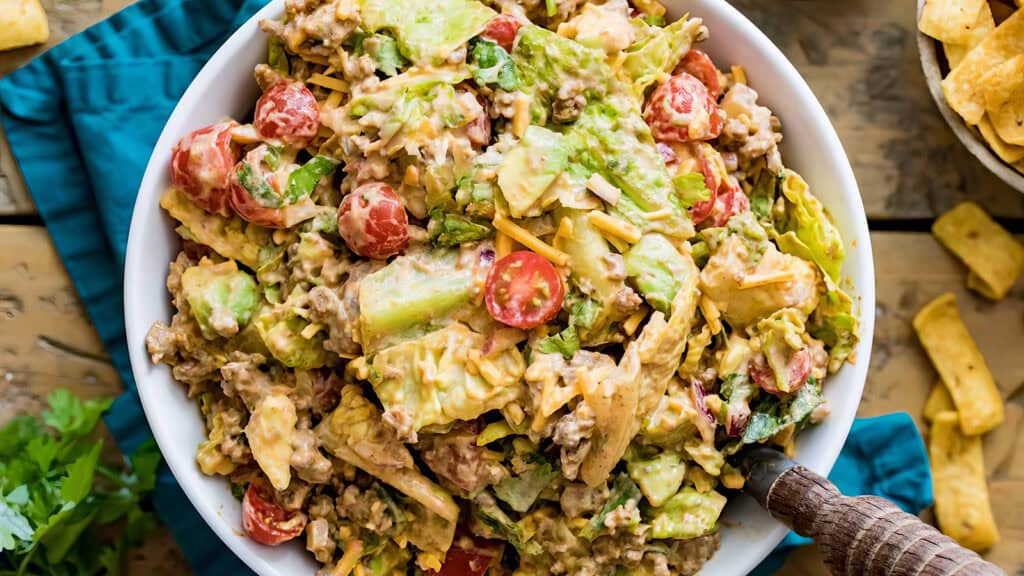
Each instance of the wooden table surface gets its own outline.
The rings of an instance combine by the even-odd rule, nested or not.
[[[914,336],[909,320],[930,298],[947,291],[956,292],[966,322],[989,363],[1007,402],[1007,423],[984,439],[986,462],[990,474],[992,501],[1003,540],[985,556],[1016,576],[1024,575],[1024,428],[1024,359],[1024,282],[1019,282],[1009,297],[998,304],[989,303],[964,289],[964,270],[927,232],[933,218],[966,198],[978,202],[1018,233],[1024,232],[1024,197],[997,180],[967,153],[941,119],[925,87],[914,44],[914,5],[907,0],[847,0],[840,2],[784,0],[730,0],[782,48],[817,94],[837,129],[853,165],[872,226],[878,297],[875,343],[866,390],[858,412],[864,417],[905,410],[918,419],[927,393],[937,377]],[[0,311],[0,422],[19,412],[40,410],[47,392],[64,386],[86,397],[114,395],[121,389],[119,382],[35,211],[0,131]],[[49,16],[54,43],[115,11],[131,0],[43,0]],[[155,535],[131,558],[127,574],[183,574],[188,568],[166,532]],[[781,574],[788,576],[827,574],[814,546],[794,552]],[[41,51],[37,48],[0,53],[0,75],[13,70]]]

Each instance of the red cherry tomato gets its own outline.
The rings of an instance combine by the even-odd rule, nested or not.
[[[518,31],[521,25],[519,21],[512,16],[508,15],[499,15],[490,21],[482,33],[481,36],[498,44],[508,52],[512,52]]]
[[[305,85],[300,82],[289,80],[280,80],[267,89],[257,102],[255,111],[254,126],[258,133],[267,140],[278,140],[295,147],[303,148],[316,136],[319,126],[319,107],[313,95]]]
[[[447,551],[444,563],[439,571],[429,571],[428,573],[434,576],[484,576],[489,568],[500,555],[501,546],[478,540],[473,540],[471,547],[463,548],[458,542]]]
[[[733,176],[729,176],[727,182],[724,186],[726,190],[720,191],[716,199],[714,208],[711,214],[711,226],[716,227],[721,227],[726,225],[734,215],[750,210],[750,204],[749,199]]]
[[[687,72],[681,72],[656,88],[644,109],[644,118],[650,126],[656,140],[664,142],[682,142],[708,140],[717,138],[721,132],[723,121],[716,103],[702,82]]]
[[[298,512],[288,512],[273,501],[273,495],[266,481],[261,477],[251,483],[243,498],[242,508],[243,512],[242,519],[243,529],[249,538],[259,543],[274,546],[290,540],[300,535],[305,527],[307,520],[305,514]]]
[[[230,195],[230,203],[235,212],[246,221],[266,227],[279,228],[287,227],[288,221],[282,193],[287,185],[288,175],[295,167],[289,164],[282,165],[276,170],[270,169],[265,160],[269,148],[265,145],[261,145],[249,152],[236,166],[231,176]],[[247,170],[249,175],[246,184],[263,187],[269,197],[277,199],[277,205],[268,205],[267,200],[256,197],[243,184],[243,175]]]
[[[527,251],[516,251],[498,261],[488,274],[485,287],[485,303],[492,317],[504,324],[518,328],[529,329],[543,324],[555,317],[561,309],[564,297],[564,287],[558,272],[550,262],[535,253]]]
[[[688,73],[700,80],[707,88],[710,95],[716,102],[721,93],[721,85],[717,68],[709,56],[705,53],[699,50],[691,49],[684,57],[677,69]]]
[[[788,363],[788,391],[783,393],[792,393],[802,387],[810,376],[812,369],[812,354],[810,348],[803,348],[792,355]],[[762,356],[757,359],[751,361],[748,370],[751,379],[767,393],[777,395],[782,393],[777,384],[774,372]]]
[[[172,152],[171,167],[171,183],[185,192],[196,205],[209,212],[228,216],[228,188],[235,163],[239,155],[239,150],[232,142],[231,131],[237,124],[232,121],[212,125],[195,131],[185,137],[176,144]]]
[[[351,251],[360,256],[376,259],[385,259],[404,251],[409,242],[408,217],[400,199],[389,185],[382,183],[369,183],[361,186],[345,197],[340,205],[338,217],[339,233]]]
[[[705,185],[709,192],[708,200],[696,203],[690,210],[691,218],[695,225],[699,224],[708,218],[714,209],[724,174],[725,176],[724,165],[720,156],[710,145],[700,143],[697,147],[697,155],[699,159],[701,171],[704,177]]]

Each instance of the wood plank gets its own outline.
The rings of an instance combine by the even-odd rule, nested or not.
[[[1024,572],[1024,552],[1021,548],[1021,498],[1010,487],[1018,489],[1024,477],[1024,426],[1021,421],[1024,410],[1024,398],[1020,391],[1024,382],[1024,364],[1020,357],[1024,335],[1024,280],[1019,281],[1005,301],[993,303],[965,289],[965,268],[929,235],[920,233],[873,233],[872,240],[875,258],[877,298],[875,340],[868,379],[858,413],[862,418],[906,410],[926,432],[921,413],[926,398],[937,377],[911,326],[912,317],[931,299],[945,292],[955,293],[965,323],[976,340],[1007,401],[1007,417],[1004,424],[984,438],[985,456],[990,475],[992,502],[1003,539],[984,556],[1001,566],[1009,575]],[[816,548],[808,547],[793,554],[778,576],[828,576]]]
[[[44,407],[46,394],[57,388],[67,388],[84,398],[117,396],[122,387],[84,310],[44,228],[29,226],[0,226],[0,296],[0,425],[17,414],[37,413]],[[131,550],[125,560],[125,574],[186,575],[189,570],[184,558],[166,529],[160,528],[138,548]],[[113,445],[109,432],[103,429],[107,447]]]
[[[995,215],[1005,217],[1024,217],[1024,197],[992,175],[963,147],[941,117],[929,93],[919,63],[915,40],[915,1],[861,0],[854,2],[808,2],[804,0],[729,0],[768,35],[797,67],[823,105],[838,132],[854,168],[869,217],[875,219],[933,218],[966,198],[974,199]]]

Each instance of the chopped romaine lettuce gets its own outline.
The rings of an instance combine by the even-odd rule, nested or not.
[[[662,28],[634,19],[634,26],[639,28],[637,40],[624,52],[625,56],[618,71],[623,82],[632,85],[634,93],[638,98],[642,98],[647,87],[651,85],[663,74],[669,74],[690,48],[701,28],[701,21],[697,19],[689,19],[683,18],[666,27]]]
[[[568,360],[581,348],[579,333],[580,329],[586,329],[592,327],[601,310],[599,304],[593,300],[583,297],[569,305],[570,312],[569,325],[559,333],[549,336],[538,341],[536,348],[540,353],[560,353]]]
[[[682,539],[695,538],[715,531],[717,521],[727,501],[725,496],[715,491],[701,493],[688,485],[668,500],[663,506],[652,511],[653,517],[651,521],[651,537],[659,539]]]
[[[802,387],[788,397],[781,400],[775,396],[767,395],[752,408],[752,413],[743,436],[743,442],[747,444],[764,441],[773,436],[782,429],[791,424],[799,426],[804,424],[814,409],[823,403],[820,386],[816,379],[812,375]]]
[[[403,56],[420,66],[438,65],[444,62],[452,52],[458,49],[483,30],[488,22],[497,15],[494,11],[475,0],[358,0],[363,27],[372,32],[389,29],[396,36],[399,48]]]
[[[477,38],[470,42],[469,62],[476,82],[482,86],[492,84],[508,92],[516,91],[518,82],[515,64],[507,51],[495,42],[482,38]]]
[[[593,541],[599,534],[605,530],[605,520],[610,513],[619,507],[638,506],[643,494],[628,474],[620,473],[615,479],[611,488],[609,497],[599,512],[594,515],[581,531],[579,536],[589,541]]]
[[[519,475],[504,478],[494,486],[494,492],[497,497],[506,503],[517,512],[523,513],[527,511],[551,482],[560,476],[560,471],[547,461],[542,461]]]
[[[385,267],[364,278],[360,285],[360,327],[364,351],[370,353],[384,346],[427,331],[433,323],[444,319],[469,301],[474,284],[473,269],[458,267],[458,250],[434,250],[429,252],[410,253],[396,258]]]
[[[667,450],[656,455],[648,456],[641,454],[636,449],[626,454],[628,474],[636,483],[649,504],[654,507],[660,507],[672,496],[677,492],[682,484],[686,471],[686,466],[681,456],[678,452]]]
[[[853,303],[850,297],[843,291],[836,288],[827,291],[820,300],[817,308],[812,315],[809,324],[809,331],[811,335],[820,340],[830,349],[829,372],[833,373],[837,371],[852,353],[858,342],[859,321],[853,313]]]
[[[273,357],[286,366],[293,368],[306,369],[318,368],[327,364],[329,356],[323,345],[326,337],[323,331],[319,330],[309,338],[305,333],[310,325],[309,321],[297,314],[297,307],[292,304],[294,296],[290,297],[280,305],[264,308],[254,321],[261,338]]]
[[[450,248],[466,243],[482,240],[493,236],[494,232],[491,227],[484,224],[476,223],[465,217],[451,213],[444,213],[439,210],[435,210],[428,225],[428,231],[432,244],[438,248]]]
[[[376,62],[378,70],[390,77],[398,75],[404,67],[408,65],[408,61],[401,55],[397,41],[391,36],[384,34],[361,34],[356,37],[354,50],[356,54],[367,54]]]
[[[750,191],[749,196],[751,210],[758,218],[762,222],[769,222],[772,218],[772,213],[779,186],[785,177],[785,173],[781,172],[777,174],[773,174],[765,170],[760,175],[755,184]]]
[[[777,239],[780,249],[801,257],[809,256],[829,277],[834,282],[838,282],[843,259],[845,254],[842,239],[830,216],[817,198],[812,195],[806,182],[797,173],[787,169],[780,187],[785,203],[785,209],[776,219],[775,226],[781,236],[786,239]]]
[[[411,557],[409,550],[401,547],[391,540],[382,540],[383,546],[371,555],[365,555],[362,564],[369,576],[387,576],[406,573],[408,568],[408,563]]]
[[[667,315],[671,314],[671,304],[689,270],[687,259],[661,234],[646,234],[624,255],[627,275],[633,278],[642,295],[651,307]]]
[[[521,554],[535,556],[542,553],[543,549],[539,543],[534,540],[529,540],[525,537],[522,527],[512,520],[498,505],[493,496],[484,492],[477,496],[473,504],[473,519],[484,527],[485,536],[495,537],[508,541]]]
[[[359,386],[347,385],[341,388],[339,406],[318,424],[315,431],[324,449],[340,459],[361,469],[416,501],[428,510],[450,523],[457,522],[460,508],[446,491],[419,472],[408,449],[397,437],[394,430],[384,423],[379,409],[363,396]]]
[[[530,125],[526,131],[522,139],[513,149],[508,152],[498,169],[497,180],[503,196],[508,205],[510,215],[514,218],[540,216],[544,210],[540,202],[545,193],[559,175],[566,170],[569,162],[570,150],[565,138],[560,134],[541,127]]]
[[[704,202],[710,200],[710,192],[707,188],[703,174],[699,173],[689,173],[675,176],[672,181],[675,192],[682,206],[688,209],[700,202]]]
[[[490,410],[499,409],[522,393],[520,382],[525,371],[525,363],[518,349],[514,348],[484,358],[480,352],[486,339],[459,322],[442,329],[380,351],[374,356],[370,365],[370,380],[379,399],[386,410],[400,412],[411,419],[413,429],[418,430],[426,426],[447,424],[457,420],[471,420]]]
[[[204,337],[211,340],[219,336],[230,337],[240,332],[249,322],[258,305],[260,294],[255,280],[247,273],[238,269],[235,261],[229,260],[220,264],[214,264],[205,258],[199,265],[188,268],[181,275],[182,290]]]
[[[332,174],[339,163],[329,157],[317,155],[310,159],[306,164],[289,174],[288,182],[284,198],[289,204],[293,204],[301,199],[310,195],[323,177]]]
[[[226,217],[204,211],[189,200],[184,191],[172,186],[161,198],[160,204],[171,216],[183,225],[176,230],[183,237],[209,247],[225,258],[236,260],[251,269],[256,270],[260,265],[260,252],[262,247],[272,243],[270,237],[270,230],[244,221],[235,216]]]
[[[552,113],[552,104],[561,88],[566,85],[578,85],[588,102],[600,101],[608,92],[612,74],[604,59],[605,53],[590,48],[538,26],[526,25],[521,28],[512,54],[518,74],[520,90],[531,96],[531,114],[533,122],[540,125],[546,125]]]
[[[743,434],[751,414],[750,401],[757,391],[757,387],[745,373],[732,373],[725,377],[720,387],[720,396],[725,401],[719,413],[719,421],[725,425],[726,433],[730,436],[738,436]]]

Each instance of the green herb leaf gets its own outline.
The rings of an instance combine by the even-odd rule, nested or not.
[[[432,213],[428,228],[428,233],[433,245],[440,248],[448,248],[471,242],[482,240],[493,236],[494,232],[492,228],[483,224],[476,223],[460,215],[449,213],[445,214],[438,208]]]
[[[309,160],[306,164],[289,175],[288,183],[285,198],[288,204],[293,204],[303,198],[309,196],[323,177],[333,173],[338,165],[336,161],[328,157],[318,155]]]
[[[27,519],[21,514],[6,503],[4,499],[0,499],[0,551],[9,550],[14,550],[18,545],[19,541],[26,542],[32,538],[33,532],[32,528]]]
[[[246,191],[262,206],[268,208],[280,208],[284,204],[281,198],[264,178],[256,173],[252,166],[247,162],[242,162],[237,171],[239,182]]]
[[[91,490],[94,474],[103,442],[96,442],[89,451],[78,458],[68,466],[66,474],[61,485],[61,497],[66,502],[77,503],[83,500]]]

